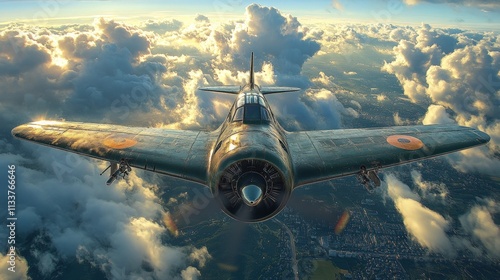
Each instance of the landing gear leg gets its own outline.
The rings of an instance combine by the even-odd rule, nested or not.
[[[127,160],[126,159],[122,159],[121,158],[120,163],[113,162],[99,175],[101,175],[106,171],[111,168],[110,172],[110,176],[106,183],[107,185],[111,185],[118,177],[120,177],[124,179],[128,176],[132,169],[131,168]]]
[[[368,171],[364,165],[360,167],[360,171],[357,174],[357,178],[360,183],[366,188],[368,192],[372,193],[373,192],[375,188],[379,187],[381,185],[381,181],[377,174],[378,172],[378,168]]]

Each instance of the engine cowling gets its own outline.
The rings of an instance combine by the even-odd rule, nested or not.
[[[222,210],[230,216],[240,221],[247,222],[258,222],[266,220],[278,214],[285,206],[290,196],[292,190],[290,180],[281,169],[267,160],[255,159],[245,159],[234,161],[221,171],[213,192],[216,198],[222,205]]]
[[[215,146],[210,160],[209,175],[209,185],[214,196],[219,202],[223,211],[232,218],[244,222],[260,222],[271,218],[278,214],[286,205],[293,189],[292,162],[287,150],[286,142],[273,126],[256,126],[248,127],[244,125],[235,125],[234,127],[226,128],[219,138],[218,142]]]

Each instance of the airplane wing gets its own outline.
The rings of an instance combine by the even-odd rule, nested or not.
[[[198,89],[200,90],[213,92],[228,93],[237,94],[242,90],[242,86],[210,86],[208,87],[202,87]],[[264,86],[259,88],[262,94],[269,94],[278,93],[291,92],[298,91],[302,90],[300,88],[292,87],[272,87]]]
[[[292,87],[272,87],[264,86],[259,88],[262,94],[269,94],[278,93],[291,92],[299,91],[301,90],[300,88]]]
[[[472,128],[446,125],[423,125],[419,126],[407,126],[367,129],[345,129],[301,132],[288,132],[287,137],[290,153],[293,161],[296,187],[302,185],[358,173],[364,165],[368,171],[380,168],[393,166],[440,155],[484,144],[491,140],[488,135]]]
[[[202,87],[198,89],[200,90],[212,92],[226,93],[237,94],[241,91],[242,87],[240,86],[211,86],[207,87]]]
[[[12,133],[15,137],[75,153],[116,163],[125,158],[131,166],[137,168],[168,175],[203,184],[207,184],[207,170],[209,153],[217,136],[210,132],[175,130],[156,128],[148,128],[130,127],[115,125],[72,122],[40,121],[22,125],[13,129]]]

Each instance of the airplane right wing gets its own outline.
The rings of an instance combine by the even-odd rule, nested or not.
[[[487,134],[472,128],[453,125],[420,125],[418,126],[405,126],[381,128],[324,130],[320,131],[288,132],[287,139],[294,168],[296,186],[327,180],[334,178],[356,174],[362,170],[367,171],[393,166],[453,152],[487,143],[491,139]]]
[[[25,140],[67,151],[119,164],[123,159],[127,161],[127,165],[137,168],[167,175],[207,185],[207,169],[210,151],[217,136],[216,133],[198,131],[178,130],[154,128],[129,127],[117,125],[52,121],[39,121],[18,126],[12,130],[13,136]]]
[[[240,86],[211,86],[207,87],[202,87],[198,89],[200,90],[212,92],[227,93],[233,94],[237,94],[241,91],[242,87]]]
[[[279,93],[290,92],[300,91],[301,90],[300,88],[292,87],[275,87],[263,86],[259,88],[262,94],[266,95],[267,94]]]

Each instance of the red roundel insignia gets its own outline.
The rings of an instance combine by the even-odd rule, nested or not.
[[[424,146],[423,142],[419,139],[415,137],[404,135],[392,135],[388,137],[387,138],[387,142],[391,145],[398,148],[406,150],[417,150],[423,147]]]
[[[103,140],[103,144],[108,147],[110,148],[117,149],[123,149],[131,147],[136,145],[137,141],[133,139],[123,137],[119,136],[110,136]]]

